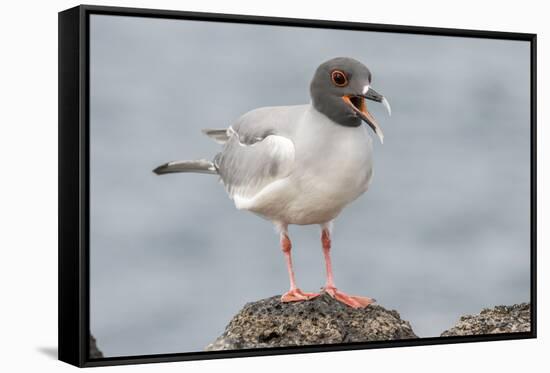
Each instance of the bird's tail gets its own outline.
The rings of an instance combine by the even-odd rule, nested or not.
[[[217,169],[212,162],[207,160],[202,159],[198,160],[185,161],[187,160],[169,162],[158,167],[153,170],[154,174],[160,175],[170,173],[190,172],[193,173],[218,174]]]

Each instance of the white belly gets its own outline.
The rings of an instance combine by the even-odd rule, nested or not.
[[[296,153],[296,168],[288,177],[273,183],[264,189],[247,209],[257,213],[271,220],[289,224],[321,224],[333,220],[345,206],[357,198],[367,190],[372,176],[372,140],[364,126],[356,127],[343,127],[332,122],[325,116],[311,109],[304,118],[293,140]]]

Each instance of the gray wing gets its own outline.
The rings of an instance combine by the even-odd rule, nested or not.
[[[292,135],[291,128],[295,121],[295,115],[298,111],[292,107],[282,107],[280,108],[266,108],[258,109],[246,114],[234,125],[227,129],[227,139],[223,150],[214,158],[214,163],[229,195],[233,198],[252,198],[268,185],[289,175],[294,167],[295,153],[294,144],[291,139]]]

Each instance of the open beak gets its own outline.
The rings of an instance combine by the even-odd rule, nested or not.
[[[357,95],[344,95],[342,98],[347,105],[364,121],[369,125],[379,138],[382,144],[384,136],[382,130],[372,114],[367,109],[365,99],[367,99],[382,103],[391,116],[391,108],[386,98],[371,88],[369,88],[366,93]]]

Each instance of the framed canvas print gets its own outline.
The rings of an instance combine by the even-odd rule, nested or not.
[[[528,34],[92,6],[80,6],[59,13],[59,359],[81,367],[107,365],[531,338],[536,337],[536,188],[536,35]]]

